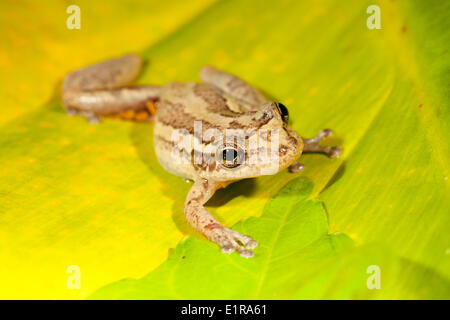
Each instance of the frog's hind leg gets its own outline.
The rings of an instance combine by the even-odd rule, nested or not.
[[[263,95],[255,88],[237,76],[216,69],[216,68],[209,66],[203,66],[200,71],[200,77],[204,83],[208,85],[226,97],[229,97],[237,102],[242,108],[241,112],[252,111],[256,111],[267,101]]]
[[[304,146],[303,151],[303,152],[316,153],[323,153],[327,154],[330,158],[335,158],[339,157],[341,150],[342,149],[338,146],[332,146],[334,147],[326,146],[318,146],[321,141],[321,140],[333,134],[332,130],[328,129],[327,129],[320,131],[318,135],[316,137],[309,139],[303,139]]]
[[[155,113],[149,108],[153,108],[151,102],[156,101],[159,93],[159,87],[147,86],[139,86],[137,87],[129,87],[106,90],[88,91],[74,91],[70,90],[63,93],[63,102],[69,115],[78,114],[83,116],[92,122],[97,122],[101,116],[126,114],[129,111],[137,113],[141,111],[143,112],[148,110],[150,114]]]
[[[62,94],[63,102],[68,114],[79,114],[84,116],[92,122],[96,122],[101,115],[119,114],[128,111],[135,111],[146,110],[148,102],[159,100],[160,86],[130,86],[142,70],[143,62],[139,56],[130,54],[118,58],[112,59],[83,68],[70,73],[65,77],[62,88]]]
[[[63,83],[63,90],[76,89],[83,91],[88,91],[119,88],[130,84],[139,74],[143,66],[143,59],[137,55],[132,54],[128,54],[118,58],[111,59],[73,71],[66,76]]]

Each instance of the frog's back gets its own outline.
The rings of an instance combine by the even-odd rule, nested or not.
[[[206,85],[192,82],[171,82],[164,86],[161,93],[160,98],[156,105],[157,109],[157,113],[155,117],[154,136],[155,151],[159,161],[164,168],[170,172],[178,176],[194,180],[199,176],[198,167],[193,166],[194,142],[194,124],[201,124],[201,128],[196,128],[201,135],[196,142],[203,143],[201,136],[203,131],[211,128],[220,130],[221,132],[230,127],[230,124],[239,113],[231,110],[229,106],[232,102],[224,98],[217,92]],[[183,140],[183,148],[177,148]]]
[[[228,120],[240,114],[237,103],[228,98],[223,97],[221,94],[205,84],[190,82],[171,82],[163,87],[158,105],[158,112],[156,121],[172,120],[174,111],[181,112],[185,116],[194,118],[198,120],[208,121],[217,125],[227,126]],[[192,120],[184,126],[193,126]],[[178,113],[177,117],[181,116]]]

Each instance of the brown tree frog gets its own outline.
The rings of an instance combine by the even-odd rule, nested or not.
[[[269,101],[256,89],[240,78],[209,66],[202,67],[199,74],[203,83],[185,82],[172,82],[162,86],[149,85],[137,86],[130,85],[143,68],[143,60],[137,55],[131,54],[109,60],[71,72],[64,78],[62,95],[63,103],[68,113],[82,115],[92,122],[97,122],[100,117],[131,111],[138,113],[148,110],[148,106],[154,106],[154,140],[155,152],[160,163],[166,170],[178,176],[194,181],[185,201],[184,214],[191,226],[219,245],[224,253],[230,253],[236,250],[244,257],[252,257],[257,242],[250,237],[223,226],[203,207],[217,190],[239,180],[277,172],[286,168],[295,173],[304,167],[296,161],[303,152],[322,152],[333,158],[339,156],[340,148],[318,145],[323,138],[332,134],[331,130],[323,130],[313,139],[301,138],[288,124],[288,110],[283,104]],[[232,139],[228,139],[232,130]]]

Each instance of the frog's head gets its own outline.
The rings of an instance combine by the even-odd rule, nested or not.
[[[210,171],[208,176],[218,181],[223,181],[236,180],[264,175],[274,174],[284,169],[290,165],[301,155],[303,148],[303,143],[301,137],[292,129],[288,125],[288,110],[283,104],[274,102],[267,102],[258,111],[244,114],[233,122],[238,129],[230,130],[227,129],[225,135],[226,139],[216,143],[214,147],[215,161],[214,170]]]

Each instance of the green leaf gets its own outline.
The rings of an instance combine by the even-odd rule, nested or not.
[[[167,261],[148,275],[138,280],[129,279],[120,281],[103,288],[90,297],[94,299],[232,299],[353,298],[372,298],[380,296],[378,290],[368,289],[366,271],[369,266],[376,265],[382,270],[383,286],[381,296],[385,298],[443,298],[450,294],[450,285],[433,272],[429,272],[425,279],[420,277],[425,270],[419,266],[397,259],[386,252],[385,248],[369,247],[354,249],[352,240],[343,234],[328,234],[327,216],[322,204],[314,200],[306,200],[312,190],[313,183],[303,178],[297,178],[289,183],[267,204],[261,218],[249,218],[237,224],[232,228],[246,234],[252,234],[261,244],[255,251],[255,258],[246,260],[235,254],[224,256],[213,244],[190,237],[181,242]],[[405,270],[409,269],[410,273],[405,277]]]
[[[239,299],[289,297],[298,289],[298,283],[305,280],[304,276],[309,277],[316,270],[304,267],[324,263],[323,258],[327,260],[334,256],[337,250],[351,240],[344,236],[332,236],[327,234],[327,221],[326,214],[320,202],[305,199],[311,193],[313,184],[305,179],[298,178],[290,183],[269,202],[260,218],[250,218],[235,225],[234,229],[247,234],[252,234],[261,244],[255,251],[255,259],[242,259],[238,254],[223,255],[216,245],[190,237],[179,244],[168,260],[149,275],[139,280],[121,281],[101,290],[91,298],[145,298],[182,299],[235,298]],[[302,278],[297,272],[302,269]]]
[[[104,291],[106,296],[157,296],[157,290],[168,296],[164,267],[178,266],[173,275],[187,275],[173,281],[177,296],[206,297],[193,277],[198,269],[215,266],[216,271],[204,272],[202,276],[215,283],[214,298],[232,297],[347,298],[449,298],[450,260],[449,208],[450,110],[448,87],[450,81],[449,24],[450,4],[445,1],[379,1],[382,30],[368,30],[366,9],[373,1],[336,1],[306,2],[293,0],[273,1],[201,1],[141,2],[79,1],[82,13],[82,29],[78,32],[65,29],[65,5],[57,0],[43,4],[1,2],[0,7],[0,59],[2,111],[0,134],[0,241],[1,298],[83,298],[106,285],[128,277],[130,293],[126,295],[118,283]],[[217,193],[208,204],[208,210],[227,227],[247,218],[235,228],[249,228],[249,233],[261,242],[254,260],[224,255],[186,223],[182,207],[190,185],[162,170],[153,151],[152,124],[107,120],[94,127],[80,117],[68,118],[61,107],[58,83],[68,70],[145,47],[143,55],[149,62],[139,83],[163,84],[172,81],[198,81],[198,69],[207,63],[241,76],[288,107],[294,129],[307,138],[328,127],[335,131],[335,137],[325,143],[343,145],[341,159],[329,159],[322,155],[304,155],[300,160],[307,167],[299,174],[280,173],[235,183]],[[296,203],[302,210],[272,212],[275,218],[288,212],[292,220],[286,220],[277,242],[279,249],[295,252],[283,261],[286,270],[280,270],[272,259],[279,251],[268,254],[272,237],[258,232],[275,229],[274,225],[264,226],[266,219],[257,220],[267,203],[286,183],[301,176],[302,196],[277,196],[277,207]],[[81,272],[81,290],[69,290],[66,285],[68,265],[79,265]],[[366,268],[377,264],[381,271],[381,290],[368,290]],[[328,243],[346,244],[349,237],[355,243],[334,251]],[[290,235],[298,241],[297,246],[281,245]],[[289,234],[298,228],[291,221],[304,225],[301,234]],[[327,209],[329,227],[321,204],[313,199],[319,199]],[[212,274],[222,274],[227,281],[212,279]],[[151,288],[145,284],[146,278],[152,279]],[[177,262],[182,251],[187,258]],[[185,235],[192,236],[176,246]],[[248,291],[242,282],[254,289]],[[160,280],[151,278],[160,273]]]
[[[162,181],[175,181],[180,189],[187,188],[185,183],[164,173],[162,180],[150,171],[137,152],[130,133],[135,124],[108,120],[100,126],[89,125],[84,119],[68,117],[63,110],[59,94],[62,79],[66,73],[77,68],[122,54],[139,51],[148,46],[158,43],[180,28],[212,4],[209,0],[195,2],[180,0],[149,0],[133,2],[80,0],[75,2],[81,9],[81,30],[69,30],[66,26],[66,9],[71,3],[55,0],[40,2],[25,0],[20,2],[0,1],[0,87],[1,109],[0,126],[0,255],[0,299],[45,299],[81,298],[108,283],[127,276],[142,276],[167,258],[169,248],[174,247],[183,235],[173,222],[171,214],[172,201],[169,193],[161,193]],[[78,291],[67,288],[67,270],[70,265],[79,265],[81,274],[81,287]],[[150,166],[162,172],[155,158]],[[151,140],[151,125],[143,142]]]

